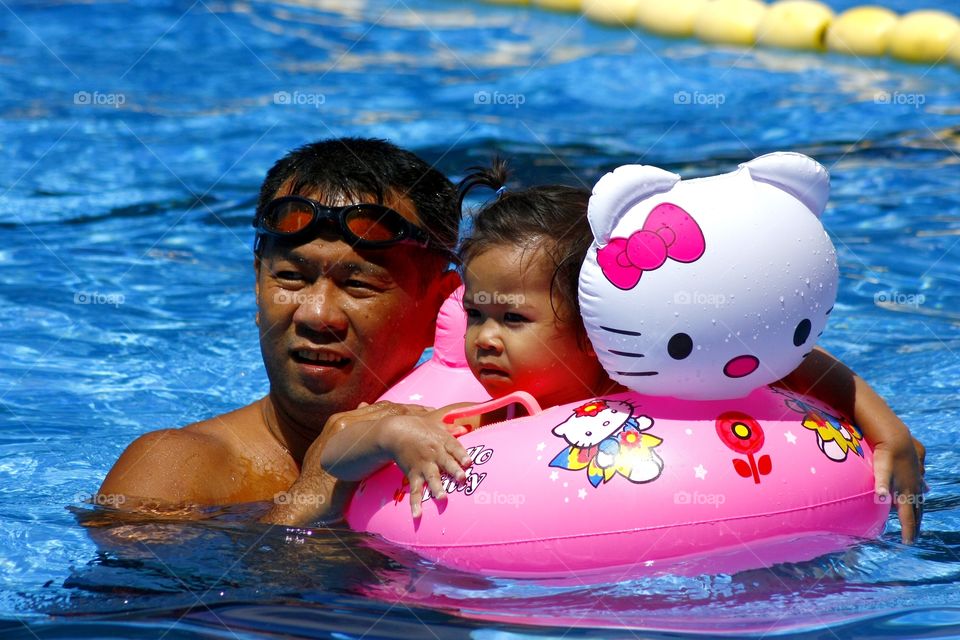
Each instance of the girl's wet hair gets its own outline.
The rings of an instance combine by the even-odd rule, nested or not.
[[[542,249],[554,265],[550,291],[552,301],[556,295],[566,303],[566,308],[579,323],[578,283],[580,268],[593,239],[587,216],[587,206],[591,191],[586,189],[560,185],[545,185],[516,190],[505,188],[509,175],[506,161],[495,157],[490,167],[472,167],[471,172],[459,184],[461,209],[465,196],[479,186],[499,191],[496,198],[483,206],[473,215],[473,231],[461,244],[458,251],[463,265],[493,246],[510,245],[532,250]],[[554,305],[554,313],[559,317],[558,308]]]

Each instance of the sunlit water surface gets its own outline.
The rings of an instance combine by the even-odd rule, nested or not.
[[[677,637],[695,633],[776,634],[800,637],[944,637],[960,635],[960,489],[956,467],[960,333],[959,70],[816,54],[718,48],[598,27],[575,16],[460,2],[185,2],[11,2],[0,8],[0,228],[0,631],[6,637],[429,637],[594,636]],[[590,183],[618,164],[644,162],[692,176],[721,172],[764,152],[788,148],[813,155],[832,170],[833,196],[824,220],[841,254],[841,291],[824,343],[875,385],[927,445],[929,496],[923,534],[916,547],[901,546],[894,518],[881,538],[807,562],[730,575],[663,576],[610,584],[557,587],[527,581],[487,580],[430,566],[412,556],[388,559],[368,537],[344,531],[297,532],[248,524],[262,504],[224,510],[199,523],[108,521],[95,529],[79,522],[106,518],[85,502],[127,443],[146,430],[183,425],[249,403],[267,390],[254,327],[250,216],[258,185],[269,165],[289,149],[312,139],[345,134],[386,137],[421,153],[455,178],[496,150],[512,157],[520,182]]]

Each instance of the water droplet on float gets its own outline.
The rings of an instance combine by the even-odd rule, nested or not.
[[[785,298],[782,296],[779,297],[779,302],[780,302],[782,306],[785,301]]]
[[[810,284],[810,278],[805,278],[805,284],[808,285]]]

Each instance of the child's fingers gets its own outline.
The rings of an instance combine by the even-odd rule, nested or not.
[[[472,465],[472,459],[466,450],[459,441],[452,439],[445,443],[446,452],[450,454],[461,468],[466,468]]]
[[[899,520],[901,524],[901,539],[904,544],[911,544],[914,542],[919,529],[920,519],[922,516],[922,501],[917,501],[918,496],[915,494],[910,495],[900,494],[898,498],[897,510]]]
[[[925,475],[925,462],[926,450],[924,445],[918,439],[911,437],[913,443],[917,458],[921,475]]]
[[[431,494],[436,499],[442,499],[446,497],[446,492],[440,477],[439,468],[435,465],[431,465],[432,468],[425,474]]]
[[[874,460],[875,496],[881,502],[887,503],[892,502],[890,494],[892,484],[894,480],[892,456],[887,451],[878,448],[875,452]],[[916,495],[899,490],[894,498],[898,517],[901,527],[901,539],[903,543],[908,544],[912,543],[916,535],[918,518],[913,506]]]
[[[913,543],[918,533],[922,516],[923,502],[922,488],[923,480],[917,459],[905,459],[901,456],[898,462],[892,453],[884,448],[878,447],[874,457],[875,491],[878,499],[895,503],[898,519],[901,525],[901,538],[903,543],[908,544]],[[890,491],[894,492],[892,497]]]
[[[411,514],[414,519],[419,518],[421,514],[421,504],[423,492],[423,481],[420,475],[418,474],[409,477],[410,487],[410,496]]]
[[[440,462],[440,466],[443,471],[459,483],[466,480],[466,475],[457,459],[451,456],[444,456]]]
[[[884,450],[879,449],[875,451],[874,460],[875,494],[878,500],[885,502],[889,501],[891,483],[893,474],[891,456]]]
[[[908,464],[908,470],[899,475],[906,480],[899,480],[896,494],[898,518],[901,524],[901,538],[904,543],[909,544],[913,543],[919,533],[923,513],[924,499],[922,491],[923,480],[918,471]]]
[[[450,424],[451,425],[443,424],[449,434],[456,438],[471,432],[471,429],[464,425]]]

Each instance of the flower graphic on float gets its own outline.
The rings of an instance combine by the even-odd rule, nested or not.
[[[755,456],[763,446],[765,439],[764,432],[758,421],[744,413],[736,411],[722,413],[716,420],[716,430],[718,435],[727,447],[739,454],[746,456],[746,460],[739,458],[733,458],[732,463],[737,474],[744,478],[753,478],[756,485],[760,483],[760,476],[770,474],[772,467],[772,461],[769,455],[765,454],[757,458]]]

